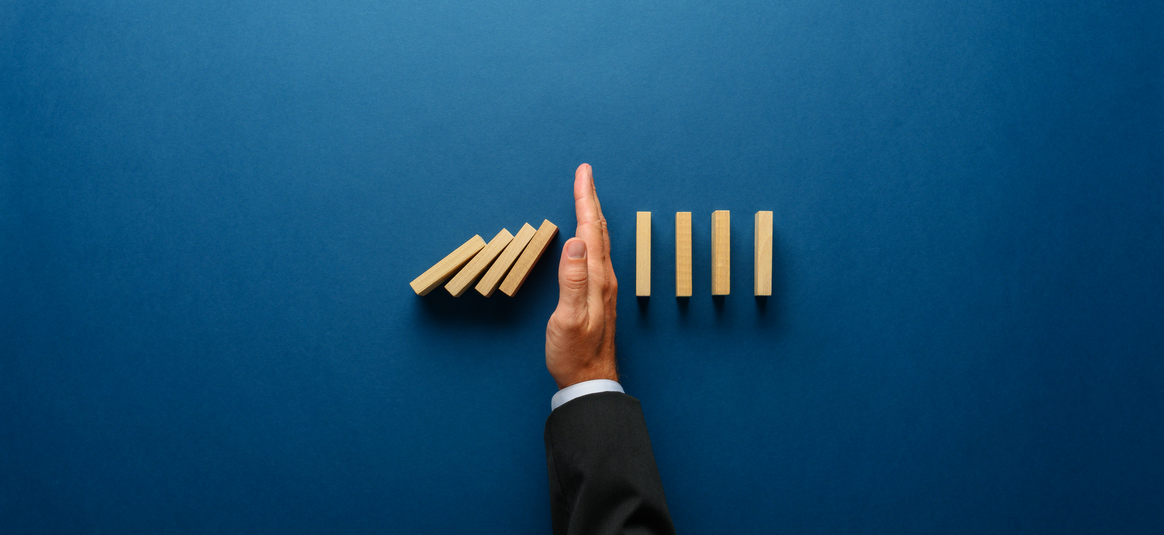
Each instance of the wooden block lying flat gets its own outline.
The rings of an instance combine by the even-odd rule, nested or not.
[[[490,297],[500,284],[510,268],[536,233],[536,229],[526,222],[514,238],[510,242],[475,287],[477,291],[486,297]]]
[[[754,248],[755,254],[755,282],[754,287],[756,296],[770,296],[772,292],[772,257],[773,235],[773,211],[760,211],[755,214],[755,244]]]
[[[502,292],[511,297],[515,294],[524,282],[540,257],[556,234],[559,228],[545,219],[500,286]]]
[[[508,244],[512,241],[513,237],[508,230],[503,228],[459,273],[444,287],[455,297],[460,297],[464,292],[489,266]]]
[[[636,296],[650,296],[651,252],[651,213],[639,211],[637,215],[636,264]]]
[[[410,285],[417,294],[423,296],[442,283],[468,262],[486,245],[484,240],[478,235],[466,242],[411,282]]]
[[[692,293],[692,245],[691,212],[676,212],[676,297],[690,297]]]
[[[712,213],[712,295],[728,295],[730,291],[730,211],[720,210]]]

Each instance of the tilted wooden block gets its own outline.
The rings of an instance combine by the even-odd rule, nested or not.
[[[493,261],[514,238],[508,230],[503,228],[459,273],[444,287],[455,297],[460,297],[464,292],[489,266]]]
[[[498,287],[513,264],[536,233],[536,229],[526,222],[514,238],[510,242],[474,288],[485,297],[490,297]]]
[[[712,213],[712,295],[728,295],[730,291],[730,211],[720,210]]]
[[[466,242],[411,282],[410,286],[419,295],[424,296],[442,283],[468,262],[486,245],[484,240],[478,235],[474,235],[470,240]]]
[[[556,234],[559,228],[545,219],[500,286],[502,292],[511,297],[515,294],[524,282],[540,257]]]
[[[755,255],[755,282],[754,287],[756,296],[770,296],[772,292],[772,259],[773,237],[773,211],[758,211],[755,216],[755,243],[754,247]]]
[[[639,211],[637,215],[636,250],[636,296],[650,296],[651,283],[650,279],[651,271],[651,212],[645,212]]]
[[[692,293],[692,243],[691,212],[676,212],[676,297],[690,297]]]

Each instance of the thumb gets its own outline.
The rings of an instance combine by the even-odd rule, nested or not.
[[[587,304],[587,296],[588,274],[586,241],[576,237],[567,241],[564,246],[559,268],[560,297],[557,311],[563,313],[570,317],[584,317]]]

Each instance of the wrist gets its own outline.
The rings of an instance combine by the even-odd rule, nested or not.
[[[602,369],[582,371],[562,378],[555,377],[555,381],[560,390],[583,382],[595,380],[608,380],[618,382],[620,378],[612,365],[611,367]]]

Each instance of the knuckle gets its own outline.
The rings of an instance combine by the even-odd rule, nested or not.
[[[553,342],[556,347],[559,343],[564,337],[563,329],[559,323],[552,321],[547,324],[546,333],[547,341]]]
[[[558,335],[579,331],[582,325],[579,316],[576,312],[559,307],[551,316],[550,320],[547,325],[547,333],[553,332]]]
[[[570,291],[579,291],[585,288],[586,280],[586,276],[580,276],[568,274],[562,278],[561,284],[564,288]]]

